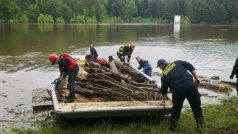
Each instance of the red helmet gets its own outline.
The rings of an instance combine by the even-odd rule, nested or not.
[[[54,54],[50,54],[49,57],[48,57],[50,62],[52,62],[52,64],[56,63],[58,58],[58,55]]]
[[[132,43],[129,45],[131,49],[134,49],[135,47],[135,43]]]

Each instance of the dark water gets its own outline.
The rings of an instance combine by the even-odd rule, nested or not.
[[[50,53],[60,53],[64,51],[74,55],[84,55],[89,53],[88,46],[88,42],[93,42],[95,45],[100,57],[107,57],[110,55],[116,56],[116,52],[119,46],[134,41],[137,45],[132,57],[131,65],[137,66],[135,59],[136,55],[149,60],[153,67],[153,71],[161,71],[156,68],[156,60],[163,57],[169,61],[178,60],[186,60],[192,63],[196,68],[199,74],[205,76],[210,77],[216,75],[220,76],[222,80],[235,81],[229,80],[229,76],[236,57],[238,56],[238,27],[230,26],[192,26],[180,27],[180,32],[174,29],[174,25],[139,24],[107,25],[61,25],[45,24],[41,25],[33,24],[0,24],[0,103],[1,107],[0,112],[0,120],[25,120],[31,117],[32,110],[31,105],[31,90],[39,88],[47,88],[53,80],[57,74],[57,67],[52,67],[49,63],[47,58]]]

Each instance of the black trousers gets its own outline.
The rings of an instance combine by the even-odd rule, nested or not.
[[[68,80],[68,88],[70,92],[75,92],[75,85],[76,77],[78,74],[79,69],[78,65],[77,65],[72,72],[69,73]]]
[[[125,56],[124,55],[119,53],[118,51],[117,54],[117,55],[121,62],[125,62]]]
[[[184,103],[185,97],[187,99],[192,109],[192,111],[195,119],[196,118],[203,118],[201,106],[200,94],[199,93],[197,87],[194,83],[193,81],[191,82],[185,82],[179,85],[172,89],[172,100],[173,104],[171,117],[174,119],[178,120],[180,116],[181,111],[183,106],[183,101]]]

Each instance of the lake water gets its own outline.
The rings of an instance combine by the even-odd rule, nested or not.
[[[131,64],[137,67],[136,56],[149,60],[155,72],[160,71],[156,66],[156,62],[159,58],[163,58],[169,61],[180,60],[184,60],[188,61],[194,65],[199,75],[210,77],[218,74],[222,80],[231,81],[236,81],[228,79],[238,53],[238,27],[232,26],[205,26],[199,25],[181,26],[179,31],[174,29],[174,25],[141,24],[99,25],[64,25],[44,24],[40,25],[36,24],[0,24],[0,103],[1,107],[0,112],[0,120],[25,120],[31,117],[32,110],[31,105],[31,93],[32,89],[47,88],[56,76],[58,71],[57,66],[51,66],[48,60],[49,53],[56,53],[67,52],[73,55],[84,55],[89,53],[88,46],[89,42],[93,42],[99,54],[99,57],[108,57],[110,54],[116,58],[116,52],[121,45],[132,42],[136,43],[136,47],[132,56]],[[208,99],[202,97],[202,102],[209,103]],[[216,93],[207,91],[212,95]],[[206,92],[203,88],[201,92]],[[218,94],[220,97],[225,95]],[[214,98],[212,102],[218,99]]]

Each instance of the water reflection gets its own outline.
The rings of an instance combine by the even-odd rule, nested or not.
[[[174,26],[174,36],[175,40],[179,40],[180,36],[180,23],[175,23]]]
[[[52,32],[54,29],[54,24],[48,23],[46,24],[39,24],[37,25],[39,30],[39,32],[44,33],[42,34]]]

